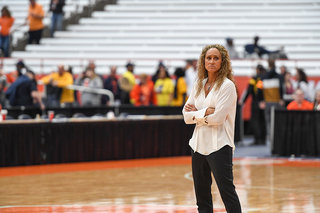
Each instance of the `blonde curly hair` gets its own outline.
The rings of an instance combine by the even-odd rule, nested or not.
[[[236,88],[237,88],[235,80],[234,80],[232,68],[229,55],[227,50],[226,50],[224,46],[218,44],[214,44],[212,45],[208,45],[204,47],[198,61],[198,69],[196,85],[196,93],[195,97],[198,97],[201,91],[204,86],[203,84],[203,80],[208,77],[208,73],[205,67],[205,58],[206,54],[209,49],[216,48],[220,53],[222,57],[221,67],[218,73],[215,85],[215,91],[216,91],[220,88],[223,83],[225,78],[231,79],[230,80],[235,84]]]

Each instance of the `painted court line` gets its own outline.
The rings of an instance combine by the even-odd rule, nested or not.
[[[31,166],[7,167],[0,168],[0,177],[17,176],[26,175],[49,174],[68,172],[87,171],[101,170],[112,169],[129,168],[140,167],[163,166],[176,165],[191,165],[191,156],[185,156],[183,157],[177,157],[155,158],[144,159],[122,160],[112,161],[90,162],[73,163],[59,164],[35,165]],[[244,163],[245,164],[257,165],[261,164],[277,166],[310,167],[320,167],[320,160],[318,159],[311,160],[299,159],[273,158],[234,158],[234,164],[237,165]]]
[[[142,159],[124,160],[112,161],[92,162],[74,163],[58,164],[36,165],[30,166],[8,167],[0,168],[0,177],[17,176],[25,175],[48,174],[61,173],[66,172],[89,171],[111,169],[129,168],[140,167],[165,166],[172,165],[191,165],[191,157],[187,156],[185,157],[176,157],[158,158]]]

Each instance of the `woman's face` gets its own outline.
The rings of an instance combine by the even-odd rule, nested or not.
[[[92,77],[94,72],[92,71],[94,70],[88,69],[86,72],[86,76],[90,78]]]
[[[160,68],[159,77],[161,79],[165,79],[166,77],[166,70],[164,68]]]
[[[291,74],[290,73],[286,73],[285,76],[285,81],[289,81],[291,78]]]
[[[211,73],[215,73],[219,71],[221,67],[222,59],[221,53],[220,53],[218,49],[214,48],[210,48],[206,53],[205,58],[205,69],[207,70],[208,74]]]

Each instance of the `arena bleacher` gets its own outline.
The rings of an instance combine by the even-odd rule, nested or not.
[[[12,27],[12,31],[14,31],[12,35],[13,39],[12,41],[12,45],[16,45],[19,39],[25,38],[24,37],[26,32],[28,32],[28,26],[24,25],[26,17],[27,17],[28,13],[29,1],[13,0],[4,0],[0,1],[0,7],[1,7],[6,5],[11,12],[13,14],[11,14],[15,19],[14,25]],[[76,13],[80,13],[83,11],[83,7],[89,5],[90,0],[66,0],[66,4],[63,9],[64,9],[64,19],[69,19],[72,14]],[[51,13],[47,12],[49,11],[49,6],[50,0],[40,0],[36,1],[43,6],[43,10],[47,13],[45,18],[43,19],[43,23],[48,26],[49,26],[50,22]]]
[[[264,46],[269,50],[278,50],[282,45],[289,60],[283,61],[277,61],[277,65],[286,65],[292,72],[296,66],[304,68],[308,76],[320,76],[320,36],[319,32],[320,16],[320,1],[309,0],[285,1],[270,0],[266,1],[217,1],[203,0],[199,1],[183,0],[159,0],[155,1],[137,0],[118,0],[116,5],[106,5],[103,11],[95,11],[90,18],[81,18],[78,25],[68,25],[66,31],[55,32],[55,38],[42,38],[41,45],[27,45],[25,51],[13,51],[10,58],[2,61],[5,70],[13,70],[17,59],[24,59],[27,65],[37,73],[45,74],[55,69],[56,65],[62,63],[72,65],[74,73],[80,73],[86,65],[88,60],[95,60],[97,74],[108,74],[110,64],[119,66],[118,73],[126,71],[124,66],[129,59],[135,63],[135,74],[154,74],[159,60],[163,60],[168,67],[171,75],[176,67],[185,65],[184,59],[198,58],[202,47],[208,44],[215,43],[226,44],[225,37],[232,37],[237,51],[245,58],[244,45],[253,42],[253,37],[259,35],[260,39],[259,44]],[[265,61],[246,59],[232,61],[235,76],[251,76],[254,72],[253,68],[258,62],[267,65]],[[8,4],[16,20],[15,26],[21,25],[26,15],[28,1],[21,3],[17,0],[1,1],[1,5]],[[75,2],[70,0],[65,8],[65,19],[71,14],[82,8],[77,8]],[[27,25],[14,32],[14,41],[27,31]],[[42,4],[47,12],[49,0],[39,0],[38,3]],[[89,5],[89,0],[81,0],[79,6]],[[50,21],[47,16],[44,21],[47,26]]]

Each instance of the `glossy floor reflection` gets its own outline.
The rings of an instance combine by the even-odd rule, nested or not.
[[[0,168],[0,212],[76,212],[139,213],[196,213],[195,199],[193,190],[190,157],[135,160],[67,164],[4,168]],[[235,184],[244,212],[254,212],[313,213],[320,212],[320,160],[263,159],[259,158],[240,158],[234,160],[234,168]],[[213,184],[212,190],[215,212],[226,212],[215,184]]]

